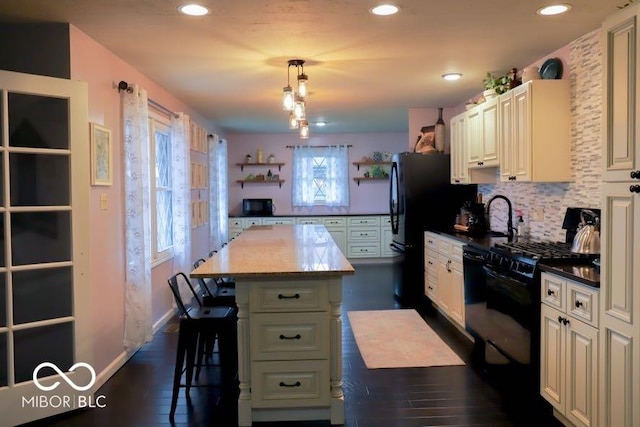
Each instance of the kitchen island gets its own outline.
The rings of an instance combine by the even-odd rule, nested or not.
[[[238,418],[240,426],[251,426],[254,421],[330,420],[331,424],[344,424],[344,399],[342,387],[342,321],[341,316],[342,276],[354,273],[354,268],[344,256],[323,225],[275,225],[250,227],[190,274],[195,278],[235,277],[238,312],[238,373],[239,379]]]

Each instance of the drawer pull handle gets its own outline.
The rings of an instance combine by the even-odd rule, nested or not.
[[[301,335],[299,334],[294,335],[296,336],[286,336],[282,334],[279,337],[279,339],[284,340],[297,340],[301,339]]]
[[[287,384],[283,382],[280,382],[279,385],[281,387],[300,387],[301,385],[302,384],[298,381],[297,381],[293,384]]]
[[[554,291],[550,289],[549,290],[548,288],[547,293],[549,296],[554,295],[555,295],[555,291]]]
[[[576,300],[575,303],[575,307],[578,308],[582,307],[584,306],[583,302],[582,302],[578,300]]]
[[[301,296],[297,293],[293,295],[288,295],[278,294],[278,299],[299,299],[300,297]]]

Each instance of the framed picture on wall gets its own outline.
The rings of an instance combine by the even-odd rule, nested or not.
[[[96,186],[108,186],[112,185],[113,164],[112,153],[112,135],[111,130],[95,123],[90,123],[91,165],[90,163],[91,175],[91,185]]]

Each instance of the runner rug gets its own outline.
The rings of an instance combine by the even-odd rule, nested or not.
[[[394,310],[351,311],[347,313],[357,345],[368,369],[461,365],[465,364],[445,342],[430,328],[416,311],[412,309]]]

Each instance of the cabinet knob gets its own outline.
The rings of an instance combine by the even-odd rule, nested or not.
[[[631,185],[629,188],[631,193],[640,193],[640,185]]]
[[[640,170],[635,170],[630,172],[630,177],[633,179],[640,179]]]
[[[484,162],[477,162],[477,165],[480,166],[484,165]]]
[[[582,307],[584,306],[583,302],[582,302],[578,300],[576,300],[575,303],[575,307],[578,308]]]
[[[549,296],[554,295],[555,295],[555,291],[554,291],[550,289],[549,290],[548,288],[547,293]]]

